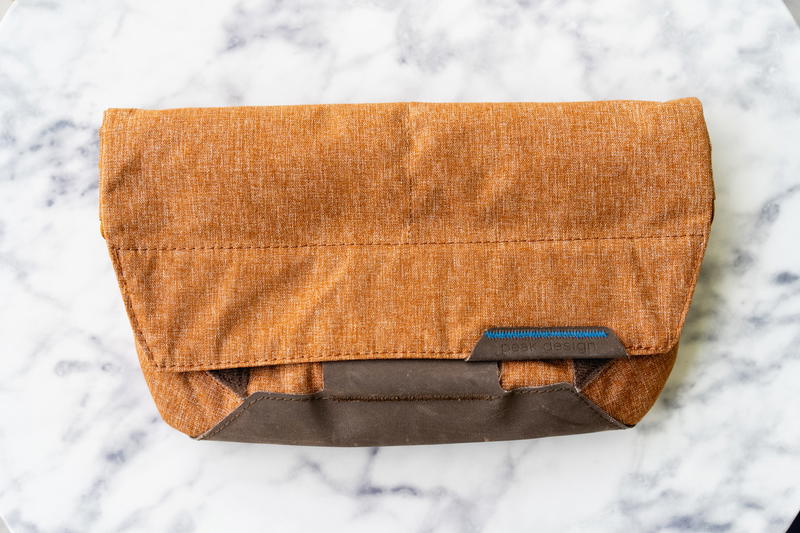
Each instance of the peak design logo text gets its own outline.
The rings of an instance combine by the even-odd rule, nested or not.
[[[501,353],[505,355],[533,353],[563,353],[567,352],[581,355],[594,352],[598,349],[596,343],[589,341],[584,341],[567,339],[563,340],[543,339],[533,339],[529,340],[525,340],[505,342],[501,344]]]

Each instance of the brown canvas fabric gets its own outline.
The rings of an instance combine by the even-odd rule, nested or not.
[[[549,360],[547,361],[511,361],[502,363],[502,370],[500,378],[500,383],[503,389],[510,390],[522,387],[547,385],[564,382],[573,383],[574,379],[573,366],[571,360]]]
[[[255,368],[251,370],[248,388],[248,392],[265,391],[284,393],[294,393],[301,394],[319,391],[323,389],[323,374],[321,365],[316,363],[302,363],[299,364],[275,365]]]
[[[200,434],[242,401],[204,372],[213,369],[252,367],[248,391],[308,393],[324,387],[320,362],[353,359],[408,358],[466,358],[483,331],[491,327],[605,326],[614,330],[632,358],[611,363],[587,387],[587,395],[628,424],[642,417],[666,379],[694,287],[707,239],[713,208],[709,142],[700,104],[695,98],[662,103],[625,101],[573,103],[426,104],[422,103],[177,109],[160,111],[108,109],[101,131],[101,224],[120,283],[148,382],[165,420],[191,435]],[[501,385],[506,389],[574,381],[570,363],[529,361],[502,364]]]

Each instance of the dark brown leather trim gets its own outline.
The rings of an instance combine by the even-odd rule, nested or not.
[[[262,392],[251,394],[240,406],[198,439],[328,446],[372,446],[510,440],[618,429],[626,427],[579,393],[572,384],[564,383],[549,386],[505,391],[500,388],[496,363],[468,363],[461,361],[404,360],[400,361],[358,361],[325,363],[325,391],[307,395],[293,395]]]
[[[546,359],[602,359],[627,357],[627,352],[618,337],[609,327],[519,327],[517,328],[491,328],[483,333],[466,361],[512,361]],[[573,335],[584,334],[588,337],[573,337]]]

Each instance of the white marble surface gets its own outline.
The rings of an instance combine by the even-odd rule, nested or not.
[[[0,512],[15,532],[208,531],[486,532],[515,531],[783,531],[800,508],[800,43],[800,32],[780,0],[624,1],[334,1],[312,0],[234,3],[215,1],[17,1],[0,25]],[[691,95],[703,99],[713,145],[717,200],[713,234],[676,368],[661,399],[636,430],[523,442],[381,449],[321,449],[194,442],[161,423],[136,364],[131,334],[97,220],[97,130],[104,107],[164,107],[418,100],[455,101],[502,100],[667,99]]]

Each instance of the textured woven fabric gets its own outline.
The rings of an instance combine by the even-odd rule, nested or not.
[[[622,422],[631,425],[637,423],[648,411],[659,395],[675,362],[677,351],[677,344],[668,353],[641,357],[633,359],[617,359],[583,390],[583,393]]]
[[[600,326],[612,327],[634,359],[608,367],[588,388],[587,394],[629,424],[645,413],[625,394],[641,396],[649,408],[670,370],[655,372],[646,362],[672,360],[710,229],[713,199],[708,138],[699,101],[684,99],[665,103],[624,101],[552,104],[390,104],[182,109],[159,111],[108,109],[101,131],[101,223],[126,302],[146,376],[165,420],[190,434],[199,434],[240,401],[203,372],[208,369],[255,367],[248,391],[309,392],[323,387],[319,362],[350,359],[466,357],[484,330],[491,327]],[[504,363],[501,382],[505,389],[573,380],[569,363]]]

